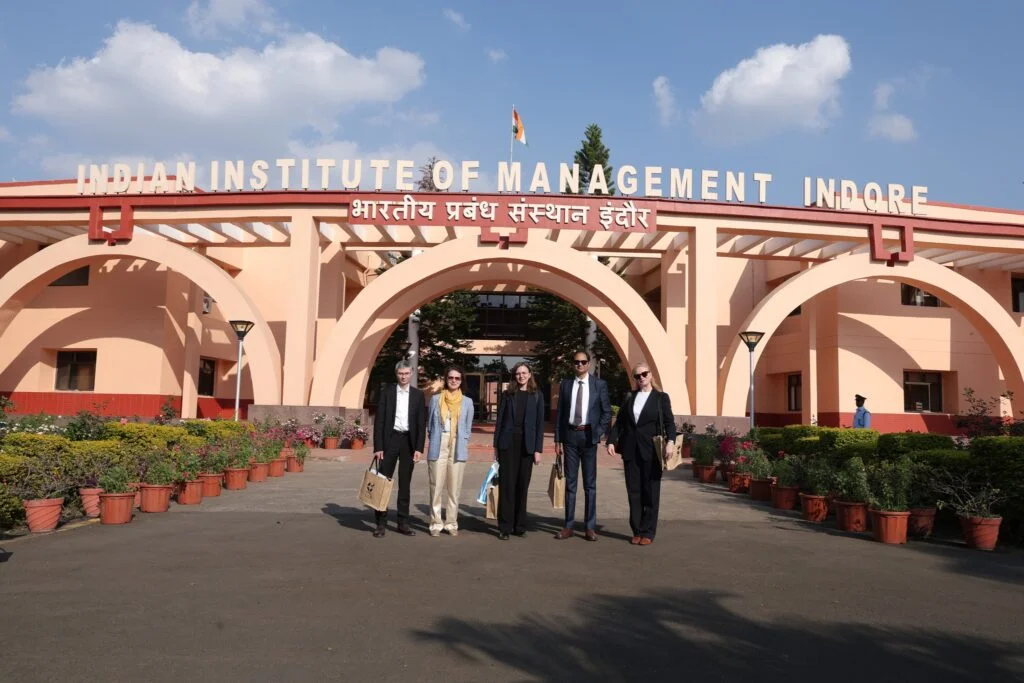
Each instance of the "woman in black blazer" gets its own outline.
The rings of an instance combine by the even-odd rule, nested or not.
[[[526,511],[527,495],[534,465],[539,464],[543,447],[544,425],[544,402],[527,363],[518,363],[512,370],[514,381],[502,395],[498,410],[494,436],[495,457],[499,464],[499,499],[498,506],[499,540],[508,540],[510,532],[522,537],[526,530]]]
[[[653,439],[659,432],[659,411],[669,454],[674,447],[676,429],[669,395],[655,388],[650,368],[645,364],[637,364],[632,371],[637,390],[627,395],[620,408],[607,440],[608,453],[612,455],[620,454],[623,462],[630,512],[630,524],[633,534],[632,545],[650,545],[655,537],[658,518],[662,469],[661,455],[655,452]]]

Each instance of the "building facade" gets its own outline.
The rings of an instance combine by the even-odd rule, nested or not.
[[[455,289],[477,290],[486,309],[472,352],[497,365],[531,355],[521,311],[533,290],[547,291],[577,305],[608,335],[624,363],[648,362],[672,399],[676,414],[697,424],[720,418],[742,419],[749,413],[749,363],[753,360],[757,424],[851,425],[855,394],[866,395],[876,429],[953,431],[954,416],[967,410],[965,389],[983,398],[1014,392],[1000,403],[1006,412],[1024,410],[1024,239],[1024,212],[929,203],[925,215],[868,210],[860,199],[847,209],[579,195],[282,191],[93,195],[71,181],[0,184],[0,393],[10,396],[19,412],[69,413],[92,408],[111,414],[154,416],[167,403],[186,416],[230,416],[234,410],[238,342],[229,320],[251,320],[241,367],[241,405],[279,413],[293,408],[362,409],[370,370],[384,341],[417,307]],[[492,395],[501,384],[500,374],[480,367],[470,373],[480,396]],[[382,253],[397,251],[416,255],[378,275]],[[747,329],[765,334],[751,354],[737,335]]]

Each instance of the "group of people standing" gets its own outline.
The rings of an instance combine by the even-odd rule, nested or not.
[[[554,432],[555,456],[562,460],[565,479],[565,522],[554,538],[562,540],[575,536],[575,514],[579,474],[582,469],[584,496],[584,539],[597,542],[596,517],[597,451],[603,437],[609,455],[622,458],[634,546],[653,543],[657,528],[662,468],[661,454],[656,452],[654,437],[663,434],[670,455],[676,434],[670,396],[657,388],[650,367],[642,362],[633,368],[634,389],[623,400],[614,421],[606,382],[590,374],[591,355],[584,349],[573,354],[574,375],[560,382]],[[424,392],[411,385],[412,366],[404,360],[396,365],[396,382],[382,390],[374,423],[374,454],[379,472],[391,478],[398,469],[397,532],[410,536],[416,533],[409,527],[410,485],[414,464],[422,458],[427,438],[431,536],[458,535],[458,505],[474,412],[473,400],[461,392],[463,373],[459,367],[449,367],[444,374],[444,388],[426,404]],[[534,466],[540,464],[544,442],[545,401],[528,364],[520,362],[512,368],[513,381],[500,397],[493,439],[498,471],[498,539],[525,535],[527,528],[527,496]],[[387,511],[376,513],[375,537],[385,536]]]

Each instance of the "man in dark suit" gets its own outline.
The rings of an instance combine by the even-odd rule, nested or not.
[[[555,454],[563,457],[565,470],[565,526],[555,535],[555,539],[567,539],[574,535],[576,496],[579,470],[582,464],[585,498],[585,538],[589,541],[596,541],[596,503],[597,445],[607,430],[611,420],[611,408],[606,382],[588,373],[591,360],[589,352],[581,350],[574,354],[574,365],[575,377],[565,379],[560,384],[555,427]]]
[[[399,488],[397,502],[398,532],[411,537],[416,533],[408,526],[411,479],[414,463],[419,461],[424,451],[426,414],[424,393],[419,389],[411,385],[412,367],[408,362],[403,360],[396,365],[397,383],[388,385],[381,391],[374,422],[374,457],[378,459],[379,472],[392,479],[397,464]],[[384,537],[387,515],[386,511],[375,511],[376,523],[375,537]]]

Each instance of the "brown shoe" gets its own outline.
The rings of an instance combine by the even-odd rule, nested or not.
[[[573,530],[568,528],[564,528],[554,535],[555,539],[561,540],[570,538],[574,536]]]
[[[598,539],[595,531],[588,529],[585,534],[585,538],[587,541],[596,542]]]
[[[642,538],[638,536],[634,536],[631,540],[631,544],[635,545],[639,545],[641,539]]]
[[[645,537],[641,537],[639,541],[639,545],[649,545],[653,543],[653,540],[649,538]]]

